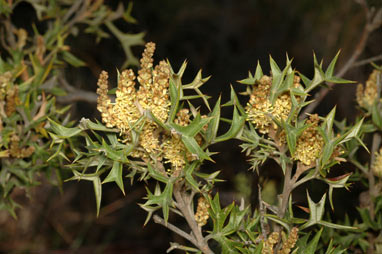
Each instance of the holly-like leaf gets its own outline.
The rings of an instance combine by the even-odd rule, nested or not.
[[[220,104],[221,98],[220,95],[212,111],[209,116],[211,119],[208,125],[208,127],[206,133],[206,143],[208,144],[212,143],[215,139],[217,134],[218,129],[220,120]]]
[[[245,116],[241,116],[238,111],[236,107],[234,107],[233,117],[232,120],[230,128],[226,133],[220,136],[216,137],[214,143],[222,142],[223,141],[234,138],[240,135],[240,134],[243,129],[243,128],[245,121]]]
[[[322,196],[321,200],[317,203],[316,203],[311,199],[309,194],[307,190],[307,196],[310,214],[309,213],[310,217],[308,221],[300,227],[301,230],[311,226],[319,223],[321,220],[323,216],[324,212],[325,201],[326,197],[326,193]]]
[[[82,131],[81,129],[76,127],[72,128],[68,128],[57,123],[51,119],[48,118],[49,121],[51,125],[51,128],[54,133],[58,137],[64,139],[72,137],[78,135]]]
[[[110,182],[115,182],[121,190],[124,196],[125,194],[122,176],[123,167],[123,164],[117,161],[115,161],[114,160],[113,165],[109,173],[102,183],[102,184]]]
[[[100,209],[102,196],[102,184],[99,175],[101,173],[89,174],[83,174],[75,170],[71,171],[73,172],[74,176],[64,181],[79,180],[81,180],[92,181],[93,183],[94,190],[96,202],[97,216],[98,218]]]
[[[349,173],[342,175],[335,178],[323,178],[319,177],[318,179],[320,179],[327,183],[329,186],[329,199],[332,210],[334,210],[334,208],[332,198],[333,189],[336,188],[346,188],[346,184],[348,180],[352,173]]]
[[[181,126],[174,123],[169,123],[169,126],[176,130],[178,133],[179,134],[183,136],[184,135],[191,137],[193,137],[200,132],[205,125],[207,125],[211,118],[201,118],[199,111],[196,116],[190,124],[186,126]]]

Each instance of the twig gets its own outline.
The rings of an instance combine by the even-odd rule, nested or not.
[[[58,96],[57,98],[57,102],[66,104],[80,101],[84,101],[89,103],[94,104],[97,102],[97,95],[94,93],[89,91],[79,90],[81,89],[76,89],[76,91],[66,96]]]
[[[360,39],[356,47],[351,56],[345,64],[335,76],[338,77],[343,77],[346,73],[352,66],[365,49],[366,43],[372,31],[374,31],[382,21],[378,17],[373,18],[369,9],[365,7],[366,17],[367,21],[365,25]],[[323,88],[316,94],[313,102],[306,107],[303,111],[301,115],[303,118],[308,114],[313,112],[315,108],[319,105],[334,85],[333,83],[329,83],[327,88]]]
[[[59,96],[57,97],[57,101],[61,103],[71,103],[79,101],[84,101],[89,103],[94,104],[97,102],[97,95],[93,92],[87,91],[80,89],[78,89],[70,85],[67,81],[67,80],[62,77],[59,77],[58,80],[60,84],[63,88],[69,92],[69,95],[63,96]]]
[[[188,224],[191,229],[193,237],[197,241],[192,243],[204,253],[207,254],[213,254],[212,250],[208,247],[207,240],[203,236],[200,228],[195,220],[193,211],[191,205],[192,201],[191,197],[187,193],[182,190],[183,184],[182,182],[175,183],[173,193],[176,201],[176,205],[179,210],[183,215]]]
[[[258,193],[259,205],[260,221],[261,231],[262,237],[264,241],[267,239],[267,236],[269,232],[269,226],[265,221],[265,219],[264,214],[266,213],[266,209],[262,200],[261,193],[261,188],[259,184],[258,186]]]
[[[292,165],[288,164],[286,168],[284,178],[284,182],[283,191],[280,198],[281,198],[281,205],[278,210],[277,216],[280,218],[282,218],[284,217],[288,202],[290,195],[291,192],[293,188],[293,184],[291,180],[292,169]]]
[[[188,234],[174,225],[168,222],[166,223],[162,218],[155,214],[154,216],[153,214],[153,219],[155,223],[160,224],[164,226],[172,231],[186,239],[192,243],[196,246],[197,246],[197,244],[196,239],[189,234]]]
[[[382,60],[382,54],[379,55],[365,59],[354,63],[351,68],[358,67],[364,65],[380,60]]]

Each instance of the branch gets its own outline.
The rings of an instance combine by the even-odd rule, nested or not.
[[[354,63],[351,68],[357,67],[371,63],[377,61],[382,60],[382,54],[379,55],[365,59]]]
[[[58,77],[58,80],[60,84],[69,94],[65,96],[58,96],[57,99],[58,102],[68,104],[66,103],[71,103],[79,101],[84,101],[89,103],[94,104],[97,102],[97,95],[93,92],[87,91],[80,89],[78,89],[70,85],[67,81],[67,80],[62,77]]]
[[[371,11],[367,8],[365,8],[366,15],[367,21],[365,25],[360,39],[356,47],[351,56],[345,64],[335,76],[338,77],[343,77],[347,72],[354,64],[355,62],[365,49],[366,43],[372,31],[374,31],[382,22],[381,16],[382,8],[373,16]],[[308,114],[313,112],[315,108],[319,105],[334,85],[333,83],[328,83],[328,88],[322,88],[315,96],[314,101],[305,108],[300,117],[304,117]]]
[[[186,239],[192,243],[196,246],[197,246],[197,243],[195,238],[189,234],[188,234],[174,225],[168,222],[166,223],[161,217],[157,215],[153,215],[153,219],[155,223],[160,224],[164,226],[172,231],[177,234],[181,236]]]
[[[97,96],[96,94],[92,92],[79,89],[76,89],[75,92],[65,96],[59,96],[57,97],[57,101],[60,103],[67,104],[80,101],[84,101],[89,103],[94,104],[97,102]]]
[[[202,234],[201,229],[195,220],[193,211],[191,206],[192,200],[191,196],[188,196],[182,189],[183,185],[182,182],[175,183],[173,192],[176,201],[176,205],[179,210],[183,215],[189,226],[196,241],[196,243],[193,242],[195,246],[196,246],[205,254],[213,254],[212,250],[208,247],[207,241]]]

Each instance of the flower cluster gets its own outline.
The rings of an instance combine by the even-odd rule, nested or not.
[[[370,108],[373,104],[377,98],[378,94],[377,89],[378,91],[377,84],[377,76],[381,74],[381,71],[375,69],[370,75],[367,81],[365,87],[362,83],[358,84],[356,94],[356,98],[357,102],[361,107],[366,108]]]
[[[306,129],[305,129],[298,139],[297,141],[295,154],[294,155],[294,159],[300,161],[304,164],[308,166],[314,163],[319,156],[322,150],[324,143],[323,138],[317,129],[319,121],[319,118],[317,114],[313,114],[315,115],[310,115],[310,117],[305,124],[312,124]]]
[[[209,204],[207,199],[203,197],[200,197],[198,200],[197,210],[194,217],[195,217],[195,220],[201,228],[203,226],[206,224],[209,217],[208,209],[210,208],[210,204]]]
[[[119,129],[126,142],[131,139],[131,132],[135,123],[148,110],[161,121],[166,122],[170,105],[168,91],[170,72],[170,68],[165,61],[161,61],[158,65],[153,68],[153,56],[155,48],[155,43],[147,43],[146,48],[141,59],[141,69],[139,70],[137,79],[140,85],[137,91],[135,87],[136,83],[136,77],[132,69],[124,70],[119,77],[118,86],[116,92],[116,96],[115,103],[112,103],[107,94],[108,90],[108,74],[104,70],[99,77],[97,93],[99,96],[97,102],[97,108],[101,113],[102,119],[107,127],[115,127]],[[160,147],[158,127],[153,121],[147,120],[144,124],[139,137],[139,147],[134,151],[133,156],[138,157],[147,157],[151,154],[159,154],[161,149]]]
[[[260,79],[256,82],[252,89],[249,102],[247,103],[246,110],[248,116],[247,120],[252,122],[261,134],[266,134],[270,132],[270,128],[277,129],[277,126],[272,119],[272,117],[278,120],[286,120],[288,117],[292,107],[292,103],[290,95],[288,92],[281,94],[275,101],[273,106],[269,98],[269,96],[272,84],[272,77],[265,75]],[[294,87],[298,87],[301,86],[299,77],[295,75],[294,82]]]
[[[20,104],[20,103],[18,95],[18,87],[11,84],[12,77],[12,73],[8,71],[0,75],[0,131],[2,128],[2,120],[4,117],[8,117],[12,115],[16,110],[16,106]]]
[[[167,122],[170,106],[169,92],[170,66],[165,61],[161,61],[157,66],[153,67],[153,56],[155,49],[155,44],[151,42],[147,43],[140,62],[140,68],[137,78],[131,69],[126,70],[121,73],[119,77],[115,101],[113,104],[108,95],[108,74],[104,71],[100,74],[97,92],[99,96],[97,102],[97,108],[101,113],[102,121],[110,128],[115,127],[119,129],[125,142],[131,141],[132,131],[140,129],[139,143],[132,153],[132,156],[144,159],[154,155],[157,160],[165,159],[167,163],[171,163],[173,170],[177,171],[185,166],[187,159],[192,161],[192,157],[182,142],[181,137],[175,134],[166,133],[151,119],[146,117],[148,110],[158,119],[163,122]],[[189,109],[180,109],[174,122],[179,125],[186,126],[190,123]],[[141,117],[145,117],[143,122],[143,126],[136,126],[137,122]],[[136,79],[140,87],[136,90]]]
[[[278,254],[289,254],[294,247],[298,239],[298,229],[297,227],[293,227],[291,230],[289,235],[287,239],[283,239],[283,242],[281,250],[278,251]]]
[[[279,233],[277,232],[272,232],[269,236],[267,240],[264,242],[263,247],[261,254],[273,254],[274,252],[273,248],[275,244],[277,244],[279,240]]]
[[[379,150],[380,151],[375,153],[375,157],[374,161],[372,165],[372,172],[373,172],[375,176],[382,177],[382,148]]]
[[[19,142],[20,144],[20,139],[17,135],[13,135],[12,137],[11,135],[11,140],[9,151],[9,155],[14,158],[25,158],[29,157],[34,153],[35,149],[33,146],[25,147],[21,148]]]

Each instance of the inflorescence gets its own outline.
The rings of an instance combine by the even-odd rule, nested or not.
[[[151,42],[147,43],[140,62],[140,68],[137,78],[131,69],[126,70],[121,73],[119,77],[115,101],[113,104],[108,95],[108,73],[104,71],[100,74],[97,92],[99,96],[97,102],[97,109],[101,112],[102,120],[109,128],[115,127],[119,129],[124,143],[132,141],[132,131],[140,132],[138,144],[136,146],[131,155],[138,158],[146,159],[156,157],[154,158],[161,161],[164,157],[166,163],[171,163],[172,169],[176,172],[185,166],[187,160],[191,161],[193,158],[187,150],[178,135],[164,132],[154,121],[147,116],[149,112],[162,122],[167,122],[170,108],[169,87],[169,82],[171,73],[169,63],[162,61],[154,67],[152,58],[155,50],[155,44]],[[179,125],[186,126],[190,123],[190,115],[188,109],[180,109],[174,122]],[[136,79],[140,87],[136,90]],[[139,123],[143,116],[143,126]]]

